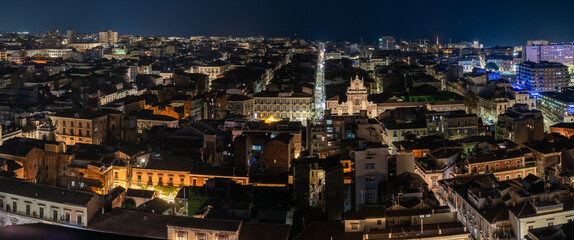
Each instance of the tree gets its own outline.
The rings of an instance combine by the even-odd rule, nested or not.
[[[467,110],[467,112],[471,113],[475,112],[473,111],[478,108],[479,99],[477,94],[473,92],[467,92],[464,96],[464,104]]]
[[[491,70],[498,71],[499,69],[498,65],[497,64],[493,62],[488,62],[490,63],[487,63],[485,67],[487,70]]]

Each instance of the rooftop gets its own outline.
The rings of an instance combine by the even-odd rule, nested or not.
[[[57,203],[70,204],[82,206],[86,206],[91,199],[95,196],[95,194],[63,188],[27,182],[19,180],[0,177],[0,192],[12,194],[24,197],[32,198]]]

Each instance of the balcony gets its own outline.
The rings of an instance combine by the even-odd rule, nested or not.
[[[28,216],[25,211],[11,211],[0,207],[0,214],[4,212],[7,217],[5,220],[7,225],[9,222],[7,221],[13,221],[13,219],[17,220],[16,224],[38,223],[55,224],[65,225],[72,226],[82,226],[82,224],[74,223],[76,222],[65,221],[61,215],[56,222],[53,220],[51,216],[44,215],[44,217],[40,218],[38,213],[33,212]]]

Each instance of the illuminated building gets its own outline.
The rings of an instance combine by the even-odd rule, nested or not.
[[[379,49],[384,50],[395,50],[396,48],[396,41],[394,37],[390,36],[384,36],[380,38],[379,39]]]
[[[10,59],[8,57],[8,53],[5,51],[0,51],[0,62],[3,61],[10,61]]]
[[[364,86],[364,81],[357,76],[351,82],[346,92],[346,101],[344,102],[340,101],[340,99],[338,95],[327,100],[326,103],[326,109],[331,111],[332,115],[353,115],[360,112],[362,110],[366,110],[368,117],[372,118],[377,117],[377,104],[373,103],[374,102],[368,100],[368,89]]]
[[[216,167],[207,165],[195,164],[201,160],[201,153],[196,153],[189,157],[164,157],[156,155],[145,157],[145,155],[138,158],[138,163],[131,170],[131,184],[130,188],[143,189],[154,189],[160,191],[160,195],[164,200],[173,201],[177,192],[161,192],[164,187],[172,188],[179,188],[185,186],[204,186],[209,179],[220,178],[229,179],[239,184],[247,185],[249,182],[246,171],[240,168],[230,167]]]
[[[250,119],[253,117],[253,105],[254,101],[253,98],[244,95],[234,94],[227,97],[227,109],[230,116],[244,116]]]
[[[266,119],[270,117],[282,119],[284,118],[289,119],[292,121],[300,121],[306,126],[306,120],[310,118],[312,102],[312,95],[305,93],[296,93],[291,90],[278,92],[272,91],[265,91],[253,94],[252,98],[254,99],[253,106],[253,119]]]
[[[521,104],[517,104],[505,111],[505,113],[498,116],[498,121],[496,124],[495,133],[496,139],[508,139],[520,144],[531,141],[536,141],[542,139],[544,135],[544,124],[542,112],[535,110],[529,110],[528,106]]]
[[[480,59],[470,58],[463,58],[458,61],[458,65],[463,67],[463,71],[464,73],[468,73],[472,72],[474,68],[481,68],[481,63]]]
[[[568,138],[572,138],[570,137],[574,136],[574,123],[572,122],[562,122],[554,125],[550,126],[550,132],[553,133],[557,133]]]
[[[539,93],[537,100],[537,108],[544,112],[546,117],[555,122],[559,122],[563,120],[565,116],[569,114],[572,115],[574,112],[574,89],[570,88],[566,88],[561,92],[545,92]]]
[[[506,109],[511,107],[516,104],[525,104],[529,106],[529,108],[535,108],[536,98],[532,96],[527,91],[523,90],[517,91],[507,88],[500,88],[493,91],[492,95],[484,96],[479,96],[479,114],[485,122],[490,123],[495,123],[499,115],[504,113]]]
[[[118,40],[118,32],[117,32],[110,30],[106,30],[108,31],[103,31],[99,32],[99,42],[101,43],[105,43],[109,45],[111,45],[115,44]]]
[[[539,92],[548,91],[556,91],[561,89],[561,88],[570,86],[570,79],[567,66],[560,63],[542,61],[538,63],[529,61],[527,61],[518,65],[517,81],[520,86],[527,90]]]
[[[56,128],[56,141],[63,142],[67,145],[73,145],[77,143],[84,143],[101,145],[106,140],[107,134],[107,114],[96,112],[85,112],[70,110],[66,110],[50,116],[50,117]]]
[[[203,74],[208,76],[208,86],[211,87],[211,82],[226,71],[231,70],[231,64],[228,63],[223,61],[218,60],[210,63],[206,65],[198,66],[193,66],[189,69],[189,73],[198,73]]]
[[[383,200],[380,194],[380,188],[381,182],[386,182],[388,179],[388,150],[387,146],[381,145],[367,146],[354,152],[355,164],[355,184],[356,210],[360,210],[364,205],[381,203]]]
[[[86,227],[89,222],[105,203],[103,199],[96,194],[28,182],[2,177],[0,180],[0,202],[0,226],[37,223],[47,223],[61,225],[67,225],[81,227]]]
[[[566,65],[570,65],[574,64],[574,43],[564,43],[560,44],[556,43],[541,42],[539,43],[532,43],[525,47],[525,60],[534,62],[539,63],[544,61],[561,63]]]
[[[60,58],[64,56],[67,53],[73,51],[70,49],[32,49],[30,50],[26,50],[28,58],[29,57],[39,57],[56,58]]]

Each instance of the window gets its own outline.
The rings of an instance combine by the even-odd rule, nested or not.
[[[70,218],[71,218],[70,212],[66,212],[65,215],[65,220],[66,222],[70,222]]]
[[[82,222],[82,215],[77,215],[77,224],[80,224],[81,226]]]
[[[351,229],[354,230],[358,230],[359,228],[359,223],[351,223]]]
[[[371,190],[376,189],[376,175],[371,173],[372,174],[367,174],[365,177],[365,189],[367,190]]]
[[[57,221],[58,219],[58,211],[57,210],[53,210],[53,221]]]
[[[137,175],[137,180],[138,184],[140,184],[142,179],[141,173],[140,175]]]
[[[26,215],[29,216],[30,216],[30,213],[31,209],[30,208],[30,204],[26,204]]]
[[[381,225],[382,224],[382,220],[377,220],[377,225]]]
[[[44,218],[44,209],[45,208],[41,207],[39,209],[39,216],[40,218]]]
[[[17,212],[17,203],[15,200],[12,204],[12,210],[13,212]]]
[[[551,226],[553,226],[553,222],[551,221],[549,221],[548,224],[549,228]]]
[[[365,169],[374,169],[375,167],[375,163],[365,163]]]
[[[376,194],[373,192],[366,192],[365,195],[365,203],[373,204],[376,203]]]
[[[177,240],[183,240],[185,239],[184,235],[185,237],[185,233],[183,232],[177,232]]]
[[[219,235],[217,239],[220,240],[228,240],[229,239],[228,236],[223,235],[223,237],[221,234],[220,237]]]
[[[119,176],[119,172],[118,171],[114,171],[114,178],[118,179],[119,178],[118,174]]]
[[[196,239],[199,240],[207,240],[207,238],[206,234],[201,233],[197,233],[196,235]]]
[[[152,184],[152,176],[150,175],[148,175],[148,184]]]

